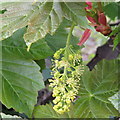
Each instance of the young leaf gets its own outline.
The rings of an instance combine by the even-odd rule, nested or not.
[[[118,70],[118,63],[117,59],[115,62],[114,60],[110,61],[102,60],[97,66],[92,72],[87,69],[89,68],[86,68],[81,82],[81,90],[79,90],[79,94],[80,98],[76,101],[74,110],[75,108],[74,117],[77,118],[108,118],[111,116],[118,116],[118,112],[114,107],[108,100],[109,97],[113,95],[114,95],[115,92],[118,91],[118,74],[120,74]]]
[[[2,54],[2,58],[0,64],[2,64],[1,69],[0,67],[1,71],[0,77],[3,79],[0,79],[0,83],[2,83],[2,90],[0,93],[0,100],[6,107],[10,108],[14,108],[17,112],[24,113],[29,117],[33,116],[32,115],[32,112],[34,108],[34,106],[37,102],[37,100],[38,90],[39,90],[45,87],[44,85],[43,78],[40,72],[39,73],[40,68],[39,67],[34,61],[13,55],[9,54],[9,51],[4,51],[3,49]]]

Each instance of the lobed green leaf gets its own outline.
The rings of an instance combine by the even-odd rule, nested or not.
[[[76,101],[75,106],[76,111],[74,113],[74,117],[78,118],[108,118],[111,116],[118,116],[118,112],[114,107],[108,100],[109,97],[113,95],[114,95],[115,92],[118,91],[118,73],[119,75],[118,67],[118,63],[117,59],[116,61],[113,60],[109,61],[103,60],[105,61],[101,61],[101,63],[97,65],[97,66],[92,72],[87,69],[89,68],[86,68],[82,79],[81,89],[79,92],[79,94],[80,98]]]
[[[17,30],[26,26],[28,26],[27,29],[27,30],[24,36],[24,39],[28,47],[29,46],[38,40],[44,38],[49,32],[52,36],[53,35],[63,20],[64,17],[72,21],[73,21],[77,22],[75,23],[81,25],[84,27],[88,26],[88,24],[85,17],[85,10],[83,9],[85,6],[83,2],[79,3],[75,3],[71,2],[67,3],[63,2],[64,3],[54,2],[38,2],[34,3],[30,2],[26,3],[27,2],[16,2],[6,3],[6,2],[2,4],[2,10],[7,10],[3,13],[5,14],[0,14],[1,20],[0,18],[0,22],[2,22],[1,30],[0,31],[2,34],[0,40],[4,39],[10,36]]]
[[[30,59],[37,60],[47,58],[47,57],[52,55],[54,53],[53,51],[48,45],[45,41],[44,39],[39,40],[31,45],[31,47],[29,51],[27,51],[27,47],[24,41],[23,36],[26,30],[26,28],[23,28],[15,32],[12,36],[8,38],[3,41],[0,41],[0,45],[2,48],[2,50],[7,51],[9,51],[9,54],[13,55],[15,54],[22,57]]]
[[[40,69],[38,65],[33,61],[32,60],[17,56],[14,53],[14,55],[9,54],[9,51],[2,50],[2,60],[1,58],[0,63],[2,65],[0,68],[0,77],[3,79],[0,79],[0,83],[2,83],[2,90],[0,93],[0,101],[8,108],[12,108],[16,110],[17,112],[24,113],[29,117],[32,117],[32,113],[34,108],[34,106],[37,102],[38,90],[39,90],[45,87],[44,84],[42,75],[39,71]]]

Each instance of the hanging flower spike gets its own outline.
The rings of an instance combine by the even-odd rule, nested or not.
[[[102,13],[98,12],[98,22],[103,25],[106,26],[107,26],[107,22],[106,17],[104,14],[105,13]]]
[[[78,44],[80,46],[88,39],[91,33],[91,30],[90,29],[86,29],[84,32],[80,41]]]
[[[87,0],[86,0],[86,4],[89,6],[84,8],[87,10],[92,9],[92,2],[90,2]]]

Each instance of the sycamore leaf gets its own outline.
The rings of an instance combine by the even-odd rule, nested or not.
[[[33,113],[34,118],[69,118],[68,115],[69,114],[65,114],[67,113],[61,115],[59,114],[55,111],[54,110],[52,104],[47,104],[45,105],[40,105],[35,107]]]
[[[118,111],[120,112],[120,97],[119,99],[120,95],[120,91],[118,92],[112,96],[108,98],[110,99],[107,100],[111,101],[111,102]]]
[[[13,35],[2,41],[0,41],[0,46],[1,46],[3,51],[9,51],[9,54],[13,55],[15,54],[19,56],[24,57],[29,59],[38,60],[47,58],[48,56],[52,56],[56,50],[60,49],[61,47],[65,47],[66,43],[66,38],[67,40],[68,33],[66,29],[68,26],[69,28],[71,24],[72,23],[66,20],[65,19],[58,29],[54,35],[52,36],[48,34],[45,38],[39,40],[31,45],[31,47],[29,51],[27,51],[27,47],[24,41],[23,36],[26,31],[26,28],[23,28],[16,31]],[[76,44],[79,42],[77,37],[72,36],[71,44],[75,46],[73,47],[79,49],[80,47]],[[59,42],[60,41],[62,42]]]
[[[24,35],[24,39],[27,45],[29,46],[33,43],[42,38],[44,38],[49,32],[52,36],[53,35],[61,23],[64,17],[72,21],[74,21],[78,24],[82,25],[84,27],[88,26],[88,23],[86,22],[85,13],[84,8],[83,10],[84,4],[83,2],[79,3],[75,3],[71,2],[70,3],[48,2],[38,2],[34,3],[30,2],[12,2],[6,3],[6,2],[2,4],[2,10],[7,10],[3,13],[5,14],[0,14],[1,20],[0,18],[0,22],[2,22],[1,31],[0,31],[2,34],[0,40],[4,39],[10,36],[17,30],[26,26],[29,26],[27,27],[27,31]],[[66,16],[67,15],[69,16]]]
[[[33,10],[35,6],[36,5],[33,5],[29,2],[4,2],[5,3],[1,3],[1,9],[4,10],[5,8],[6,12],[4,14],[0,14],[0,22],[3,24],[0,26],[1,28],[0,30],[1,34],[0,40],[4,39],[10,36],[17,30],[20,28],[21,28],[27,25]]]
[[[0,41],[0,46],[1,46],[3,51],[9,51],[9,54],[13,55],[15,54],[22,57],[31,59],[36,60],[43,59],[47,57],[52,55],[54,53],[53,51],[48,45],[44,39],[39,40],[31,45],[31,47],[29,51],[27,51],[27,47],[24,41],[23,36],[26,30],[26,28],[21,28],[23,29],[20,29],[14,33],[11,37],[8,38],[3,41]]]
[[[24,36],[25,41],[27,45],[28,45],[44,37],[45,37],[46,34],[49,33],[53,34],[55,32],[59,25],[62,21],[62,14],[61,7],[58,2],[53,3],[53,2],[34,3],[34,4],[31,2],[16,2],[12,3],[3,3],[2,5],[2,9],[6,8],[7,11],[3,14],[0,15],[1,16],[2,26],[1,32],[2,34],[1,39],[4,39],[12,35],[12,33],[16,31],[16,30],[25,26],[28,25],[27,31],[25,35]]]
[[[2,57],[0,61],[0,64],[2,64],[0,70],[0,77],[3,79],[0,79],[0,83],[2,84],[2,91],[0,91],[0,100],[6,107],[15,109],[17,112],[24,113],[29,117],[31,117],[33,112],[34,106],[37,102],[38,90],[39,90],[45,87],[44,86],[43,78],[40,72],[39,71],[40,69],[38,65],[33,61],[32,60],[17,56],[14,53],[14,55],[9,54],[9,51],[2,51]]]
[[[118,112],[110,102],[108,99],[110,96],[114,95],[115,92],[118,91],[118,74],[120,74],[118,70],[118,63],[117,59],[115,62],[114,60],[108,61],[104,60],[100,62],[93,71],[89,71],[88,68],[86,68],[81,82],[81,88],[79,92],[79,94],[80,98],[76,101],[74,108],[75,109],[74,116],[76,118],[108,118],[111,116],[118,116]]]
[[[105,13],[111,20],[115,20],[116,16],[118,19],[120,18],[118,14],[120,7],[119,3],[115,2],[110,2],[110,3],[104,6],[103,8]]]
[[[40,6],[38,10],[36,10],[34,14],[32,16],[31,20],[29,22],[31,23],[28,23],[28,27],[27,32],[24,36],[24,38],[25,40],[28,45],[34,42],[39,39],[43,38],[48,33],[52,34],[50,35],[54,34],[54,33],[58,27],[60,23],[61,23],[63,18],[62,19],[62,14],[61,5],[60,7],[59,3],[55,2],[54,3],[52,2],[46,2],[44,3]]]
[[[18,30],[10,37],[2,41],[0,41],[0,45],[4,51],[9,51],[9,54],[16,54],[16,55],[30,59],[36,60],[48,58],[46,57],[53,55],[55,51],[61,48],[61,47],[65,47],[68,34],[68,31],[66,29],[70,27],[71,24],[72,23],[67,20],[64,20],[54,35],[52,36],[48,34],[45,38],[39,40],[31,45],[31,47],[29,51],[27,51],[27,47],[24,41],[23,36],[26,31],[26,28],[23,28]],[[74,37],[73,35],[71,39],[71,44],[73,45],[75,49],[80,49],[80,47],[76,44],[79,42],[78,38]]]
[[[66,42],[69,30],[69,29],[71,26],[71,22],[67,20],[64,20],[61,24],[57,31],[56,32],[53,36],[49,35],[49,34],[44,38],[47,43],[52,50],[55,51],[59,50],[60,48],[64,48],[66,46]],[[76,39],[76,37],[72,35],[71,40],[71,42],[70,45],[71,43],[74,47],[74,49],[80,49],[80,45],[79,47],[77,44],[79,41],[77,37]]]
[[[85,9],[86,5],[85,2],[80,2],[82,3],[78,2],[70,2],[72,3],[68,2],[63,2],[62,4],[61,2],[62,9],[64,13],[65,18],[72,21],[77,22],[75,23],[81,26],[86,28],[87,27],[88,28],[89,27],[86,17],[85,18],[86,13],[84,7]]]
[[[33,114],[34,118],[59,118],[59,114],[58,114],[53,110],[52,105],[47,105],[49,104],[45,105],[40,105],[35,107],[34,110]]]

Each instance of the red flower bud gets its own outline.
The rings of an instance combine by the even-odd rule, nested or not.
[[[87,16],[87,19],[92,23],[96,24],[96,23],[95,19],[89,16]]]
[[[106,26],[107,24],[106,15],[105,17],[104,13],[102,13],[98,12],[98,22],[101,24]]]
[[[80,46],[88,39],[91,33],[91,30],[90,29],[86,29],[84,32],[80,41],[78,44]]]
[[[92,9],[92,2],[90,2],[87,0],[86,0],[86,4],[89,6],[84,8],[87,9],[85,10]]]

